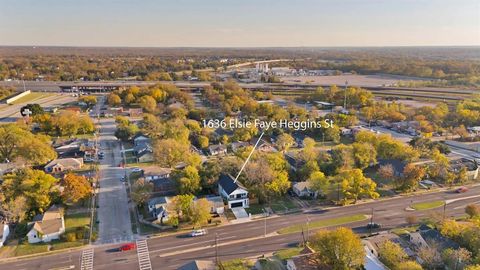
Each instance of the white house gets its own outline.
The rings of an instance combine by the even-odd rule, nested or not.
[[[227,200],[229,208],[241,207],[248,208],[249,206],[248,191],[239,181],[235,182],[233,178],[229,175],[222,174],[219,179],[218,184],[218,191],[221,196]]]
[[[316,198],[318,195],[318,191],[315,191],[311,189],[311,186],[309,182],[307,181],[303,181],[305,182],[297,182],[293,184],[293,188],[292,188],[295,194],[300,197],[307,197]]]
[[[167,207],[171,200],[171,198],[169,197],[157,197],[150,199],[147,204],[149,213],[154,217],[160,222],[164,222],[168,220],[169,215],[168,214]]]
[[[34,224],[31,229],[27,234],[28,240],[29,243],[48,242],[53,241],[51,240],[59,239],[61,234],[65,232],[65,226],[64,217],[62,212],[59,208],[54,205],[47,210],[43,215],[37,216],[34,220],[30,225]]]
[[[0,223],[0,247],[2,247],[6,240],[10,232],[9,227],[9,226],[6,222],[2,221]]]
[[[217,145],[212,145],[208,147],[209,153],[210,155],[214,156],[219,155],[223,155],[227,154],[227,149],[226,145],[222,145],[221,144]]]

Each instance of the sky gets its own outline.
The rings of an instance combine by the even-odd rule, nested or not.
[[[0,0],[0,45],[113,46],[148,47],[287,47],[378,46],[463,46],[480,45],[480,0],[167,0]]]

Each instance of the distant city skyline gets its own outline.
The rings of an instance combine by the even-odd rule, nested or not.
[[[0,45],[55,46],[175,47],[301,47],[400,46],[480,46],[480,0],[400,0],[396,1],[378,0],[302,0],[292,1],[282,0],[244,1],[212,0],[141,1],[117,0],[82,1],[66,0],[18,0],[14,1],[0,0]]]

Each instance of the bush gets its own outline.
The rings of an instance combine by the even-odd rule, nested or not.
[[[73,242],[77,240],[76,235],[74,232],[69,232],[71,233],[67,233],[65,236],[65,240],[68,242]]]
[[[75,233],[76,239],[83,239],[84,237],[84,229],[82,228],[78,228]]]

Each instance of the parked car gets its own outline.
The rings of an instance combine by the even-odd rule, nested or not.
[[[377,229],[381,228],[381,224],[373,222],[371,222],[367,224],[366,228],[369,229]]]
[[[202,236],[207,234],[207,231],[204,229],[200,229],[196,230],[193,230],[190,234],[191,237]]]
[[[131,171],[133,173],[142,173],[143,171],[143,169],[136,167],[134,168],[132,168]]]
[[[468,188],[464,186],[458,188],[454,191],[457,193],[464,193],[468,191]]]
[[[123,245],[118,248],[118,251],[127,251],[136,249],[136,244],[134,243],[128,243]]]

